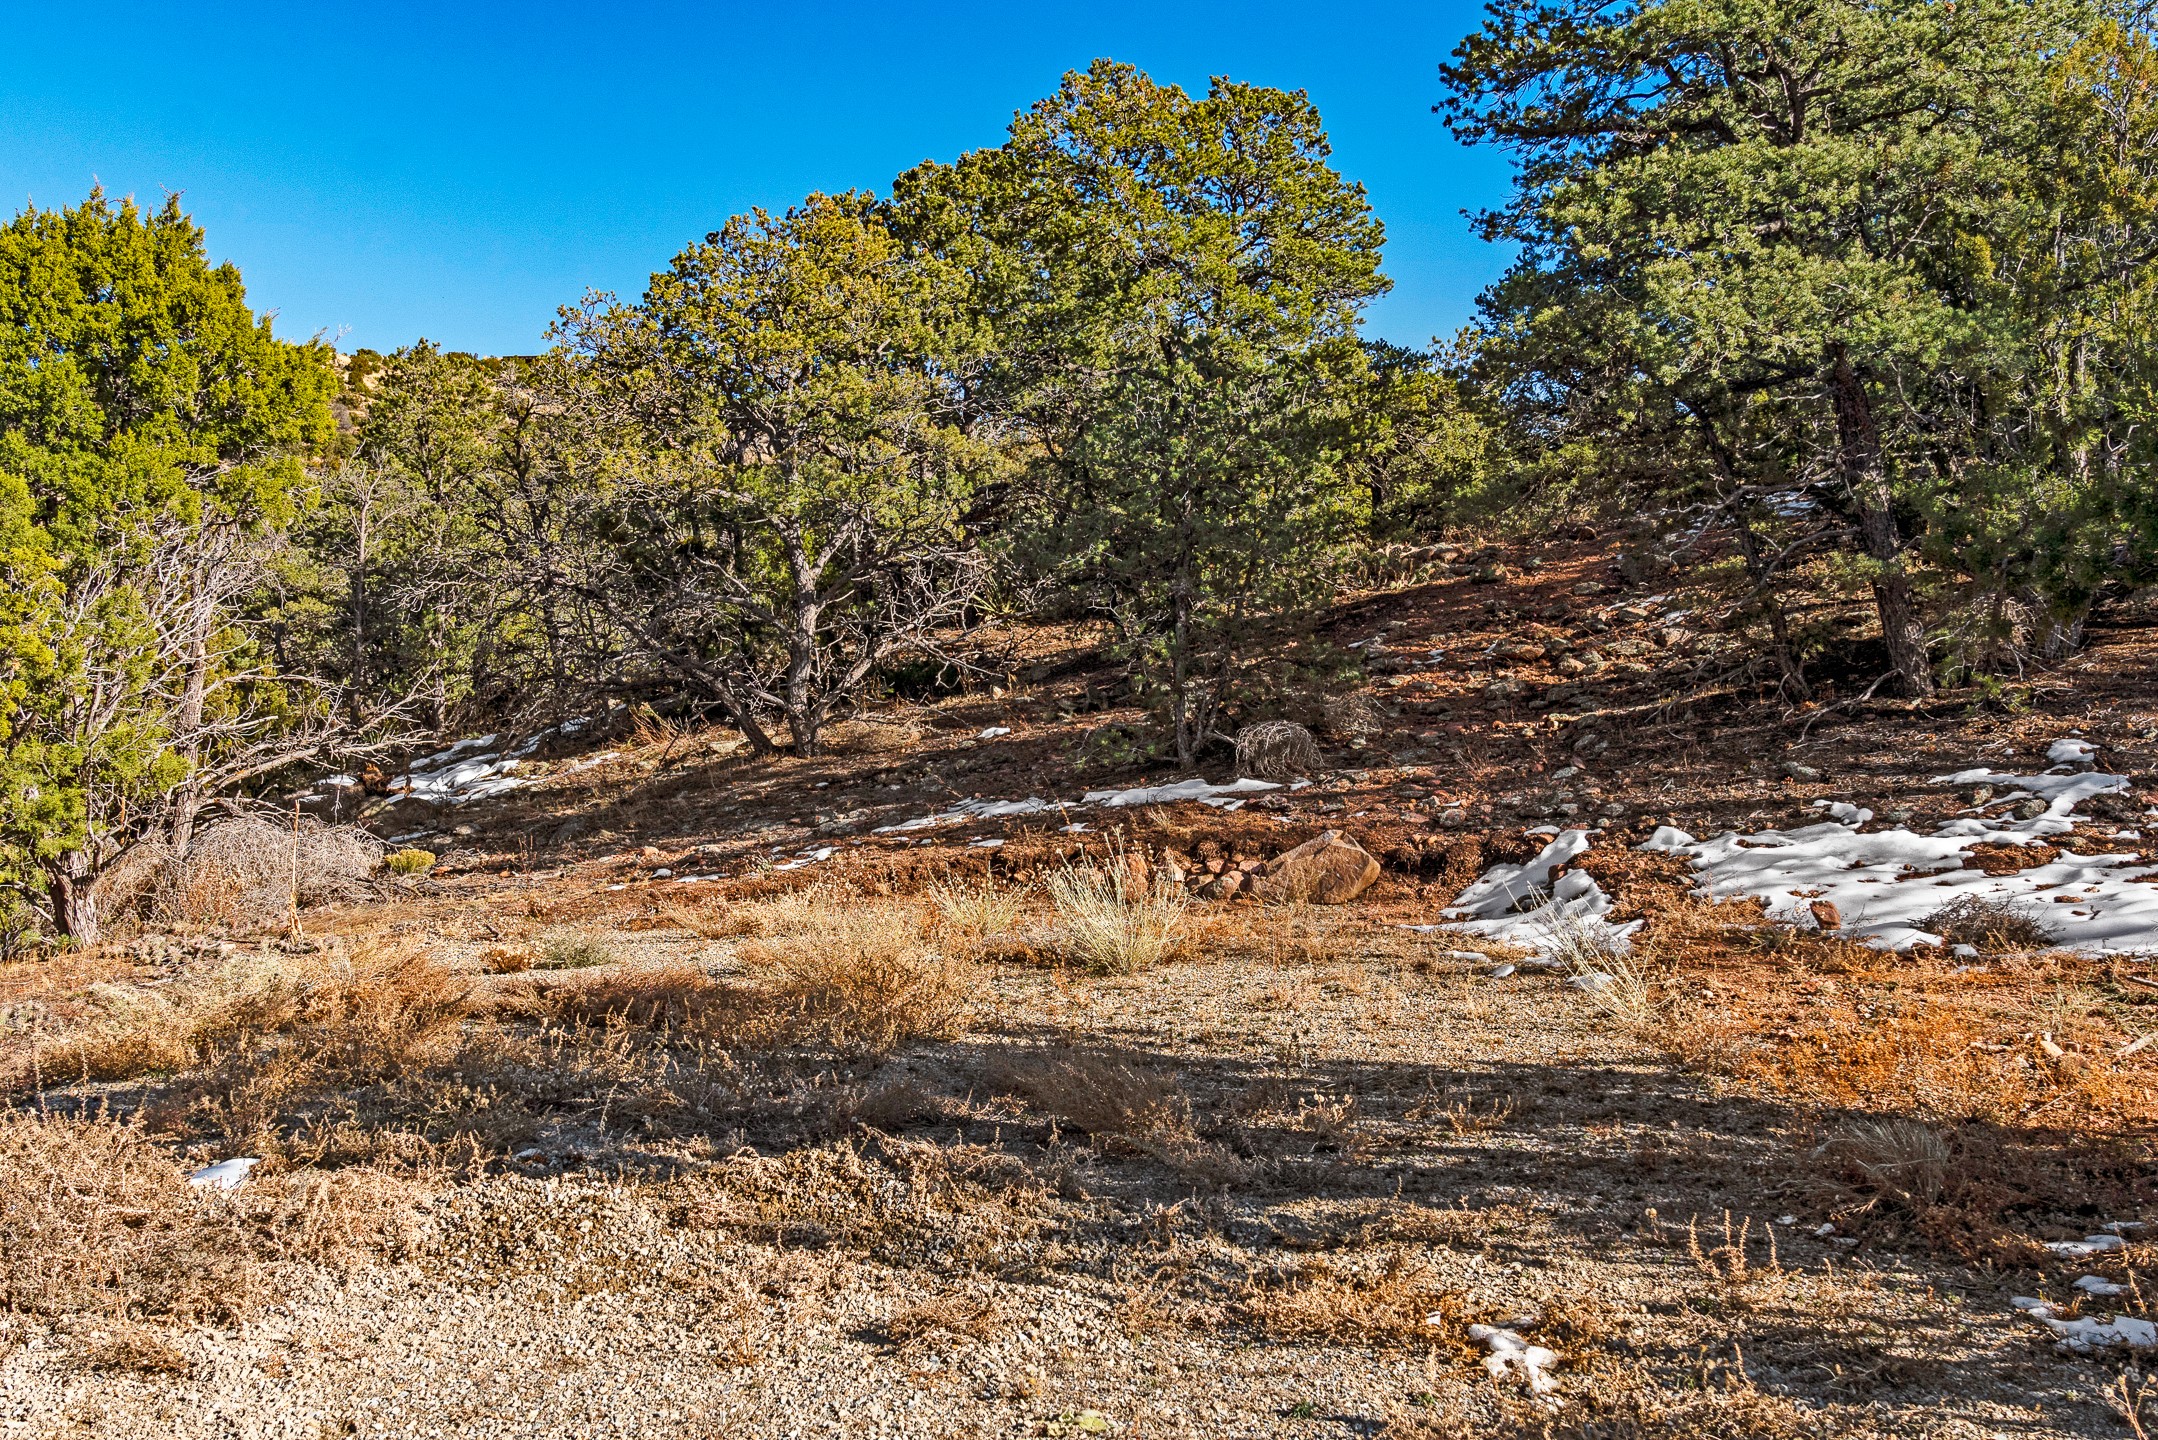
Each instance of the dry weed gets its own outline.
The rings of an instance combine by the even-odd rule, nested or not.
[[[1015,922],[1022,908],[1023,896],[1020,891],[999,887],[987,879],[934,884],[927,892],[937,911],[944,928],[964,939],[985,939],[1005,933]]]
[[[77,1358],[87,1368],[126,1371],[146,1375],[185,1376],[191,1371],[191,1365],[185,1354],[160,1333],[147,1327],[121,1323],[80,1336],[76,1349]]]
[[[1374,1267],[1351,1268],[1322,1255],[1307,1259],[1275,1284],[1258,1287],[1239,1306],[1245,1320],[1272,1338],[1307,1342],[1383,1346],[1421,1350],[1439,1348],[1469,1354],[1464,1335],[1471,1312],[1461,1293],[1436,1284],[1424,1263],[1393,1249]]]
[[[260,1275],[238,1207],[187,1188],[182,1169],[136,1127],[101,1119],[18,1113],[0,1114],[0,1235],[0,1308],[55,1315],[83,1313],[225,1320],[247,1313],[259,1297]]]
[[[1986,954],[2046,949],[2054,943],[2054,935],[2035,910],[2025,906],[1968,895],[1932,912],[1918,923],[1920,928],[1938,935],[1948,945],[1968,945]]]
[[[227,965],[198,990],[173,996],[108,987],[102,1013],[81,1032],[37,1053],[34,1076],[45,1083],[120,1079],[197,1067],[221,1068],[230,1075],[281,1072],[290,1091],[312,1084],[360,1085],[416,1071],[449,1053],[471,1008],[470,988],[431,957],[407,946],[375,945],[359,947],[348,957],[317,955],[240,960]]]
[[[1183,888],[1158,880],[1150,886],[1132,883],[1131,869],[1116,859],[1105,869],[1090,861],[1052,873],[1046,882],[1071,952],[1087,967],[1104,973],[1129,974],[1158,964],[1170,954],[1190,900]]]
[[[1734,1440],[1877,1440],[1882,1433],[1847,1416],[1826,1414],[1746,1384],[1672,1392],[1663,1389],[1644,1371],[1625,1376],[1607,1375],[1556,1410],[1523,1396],[1497,1392],[1488,1401],[1496,1413],[1489,1417],[1458,1413],[1398,1411],[1390,1415],[1383,1440]]]
[[[974,967],[921,941],[912,912],[807,892],[796,901],[793,925],[756,946],[743,946],[740,958],[766,974],[765,990],[799,1037],[823,1043],[846,1055],[881,1056],[919,1039],[949,1039],[963,1032],[969,1018]]]
[[[883,1330],[897,1349],[904,1351],[936,1345],[973,1344],[991,1340],[1004,1311],[995,1299],[952,1294],[928,1300],[898,1311],[884,1323]]]

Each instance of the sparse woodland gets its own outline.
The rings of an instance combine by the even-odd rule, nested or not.
[[[180,1394],[303,1410],[321,1434],[376,1434],[446,1415],[475,1434],[614,1433],[629,1394],[652,1433],[1237,1434],[1547,1437],[2149,1435],[2158,1186],[2157,950],[2101,933],[2158,816],[2158,38],[2146,8],[2076,0],[1496,0],[1434,79],[1434,124],[1514,163],[1512,197],[1473,223],[1512,259],[1463,332],[1411,350],[1365,333],[1365,308],[1386,291],[1385,228],[1304,95],[1222,80],[1194,95],[1104,59],[1012,119],[1004,144],[689,236],[639,294],[566,296],[542,354],[356,351],[279,336],[181,207],[91,196],[0,227],[0,1419],[120,1435]],[[1850,842],[1784,912],[1704,881],[1716,829],[1741,867],[1819,821]],[[528,777],[466,809],[384,785],[537,754]],[[1585,894],[1601,908],[1539,949],[1507,925]],[[1892,894],[1925,944],[1861,944],[1862,908]],[[364,823],[294,799],[335,771]],[[224,1192],[187,1174],[224,1156],[262,1167]]]

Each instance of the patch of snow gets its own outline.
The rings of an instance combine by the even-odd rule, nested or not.
[[[2096,1275],[2084,1275],[2074,1282],[2074,1288],[2094,1296],[2107,1297],[2118,1295],[2126,1292],[2128,1287]]]
[[[985,837],[973,841],[970,848],[980,848],[989,849],[1000,848],[1006,843],[1003,838],[991,837]]]
[[[1523,864],[1501,864],[1490,869],[1441,914],[1453,928],[1516,944],[1548,955],[1568,932],[1585,929],[1600,942],[1621,953],[1629,947],[1629,937],[1641,922],[1613,925],[1606,918],[1614,903],[1590,874],[1577,870],[1553,880],[1553,871],[1590,849],[1590,832],[1582,828],[1562,831],[1533,859]]]
[[[2046,757],[2050,765],[2089,765],[2095,762],[2097,750],[2090,742],[2077,738],[2063,738],[2052,743],[2047,752]]]
[[[772,868],[776,871],[789,871],[827,860],[837,851],[835,846],[822,846],[802,853],[791,859],[775,864]]]
[[[1059,808],[1057,803],[1030,796],[1023,800],[989,801],[978,799],[965,800],[950,810],[887,826],[878,827],[871,833],[882,834],[909,832],[958,822],[1029,815]]]
[[[582,758],[562,768],[558,773],[562,775],[574,774],[594,767],[621,756],[622,752],[615,749]]]
[[[316,782],[323,786],[337,788],[348,788],[356,786],[360,783],[355,777],[347,774],[337,774]]]
[[[1222,785],[1214,785],[1199,778],[1157,786],[1086,792],[1081,803],[1116,808],[1168,803],[1190,800],[1226,809],[1240,808],[1245,796],[1281,788],[1278,783],[1247,777]]]
[[[2158,873],[2133,854],[2081,855],[2064,851],[2052,862],[2011,874],[1990,876],[1966,865],[1972,844],[2024,845],[2075,829],[2074,807],[2094,795],[2127,788],[2126,776],[2099,774],[2025,776],[1976,769],[1934,778],[1937,784],[1990,784],[2007,791],[1992,803],[2035,797],[2047,804],[2044,813],[2019,821],[1973,815],[1950,821],[1928,836],[1900,827],[1866,834],[1831,801],[1832,822],[1742,836],[1731,832],[1703,841],[1671,826],[1660,826],[1639,849],[1688,855],[1698,873],[1698,892],[1712,898],[1752,897],[1762,901],[1770,919],[1786,924],[1811,925],[1815,901],[1829,901],[1842,919],[1838,932],[1880,948],[1900,950],[1939,939],[1920,924],[1932,912],[1965,896],[2008,904],[2044,898],[2042,917],[2060,945],[2088,952],[2135,953],[2158,950],[2158,886],[2139,882]],[[2054,905],[2051,898],[2073,893],[2074,904]]]
[[[983,740],[999,738],[1012,734],[1011,726],[990,726],[980,732],[978,738]]]
[[[1816,800],[1812,802],[1812,808],[1826,810],[1831,820],[1854,827],[1860,827],[1870,822],[1875,812],[1871,810],[1840,801]]]
[[[1468,1327],[1468,1338],[1484,1345],[1488,1352],[1483,1364],[1494,1380],[1518,1378],[1535,1394],[1546,1395],[1556,1389],[1556,1382],[1546,1372],[1560,1361],[1557,1352],[1525,1340],[1518,1332],[1506,1327],[1477,1324]],[[1438,1323],[1438,1316],[1432,1316],[1426,1323]]]
[[[259,1157],[239,1157],[221,1161],[195,1171],[188,1176],[186,1183],[192,1188],[234,1191],[246,1182],[253,1167],[261,1163]]]
[[[2086,1354],[2114,1348],[2158,1349],[2158,1322],[2131,1316],[2119,1316],[2104,1323],[2093,1317],[2058,1318],[2050,1304],[2033,1297],[2015,1297],[2011,1301],[2012,1306],[2044,1324],[2058,1337],[2056,1348],[2065,1353]]]
[[[2046,1243],[2045,1248],[2055,1255],[2065,1258],[2083,1258],[2091,1255],[2121,1250],[2125,1247],[2125,1240],[2117,1233],[2106,1233],[2087,1236],[2083,1241],[2059,1241]]]

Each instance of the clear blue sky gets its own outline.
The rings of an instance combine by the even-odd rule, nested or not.
[[[256,307],[277,310],[280,334],[330,333],[345,348],[389,348],[423,337],[489,354],[532,351],[556,308],[591,287],[632,294],[682,246],[752,204],[779,209],[810,189],[883,188],[901,168],[999,142],[1013,112],[1054,89],[1062,73],[1107,55],[1199,92],[1211,75],[1308,91],[1327,122],[1341,170],[1365,184],[1386,227],[1393,293],[1372,310],[1373,332],[1412,345],[1458,328],[1503,258],[1475,239],[1460,212],[1497,202],[1508,175],[1500,156],[1456,146],[1429,107],[1442,96],[1437,66],[1480,18],[1474,4],[886,4],[404,3],[152,5],[0,2],[0,199],[8,210],[78,203],[94,181],[150,202],[179,189],[217,256],[240,265]]]

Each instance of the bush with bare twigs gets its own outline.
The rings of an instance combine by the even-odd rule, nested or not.
[[[1930,913],[1920,923],[1921,928],[1938,935],[1948,945],[1968,945],[1984,954],[2045,949],[2056,942],[2053,933],[2036,912],[2025,906],[1966,895]]]
[[[1245,726],[1235,737],[1236,762],[1238,774],[1271,780],[1283,781],[1316,774],[1324,763],[1311,732],[1303,726],[1290,721],[1276,720]]]
[[[110,914],[130,913],[169,923],[246,926],[274,923],[298,908],[366,898],[384,861],[383,842],[355,827],[331,826],[307,816],[294,824],[244,816],[211,824],[199,831],[183,854],[153,843],[139,846],[102,877],[98,898]]]

